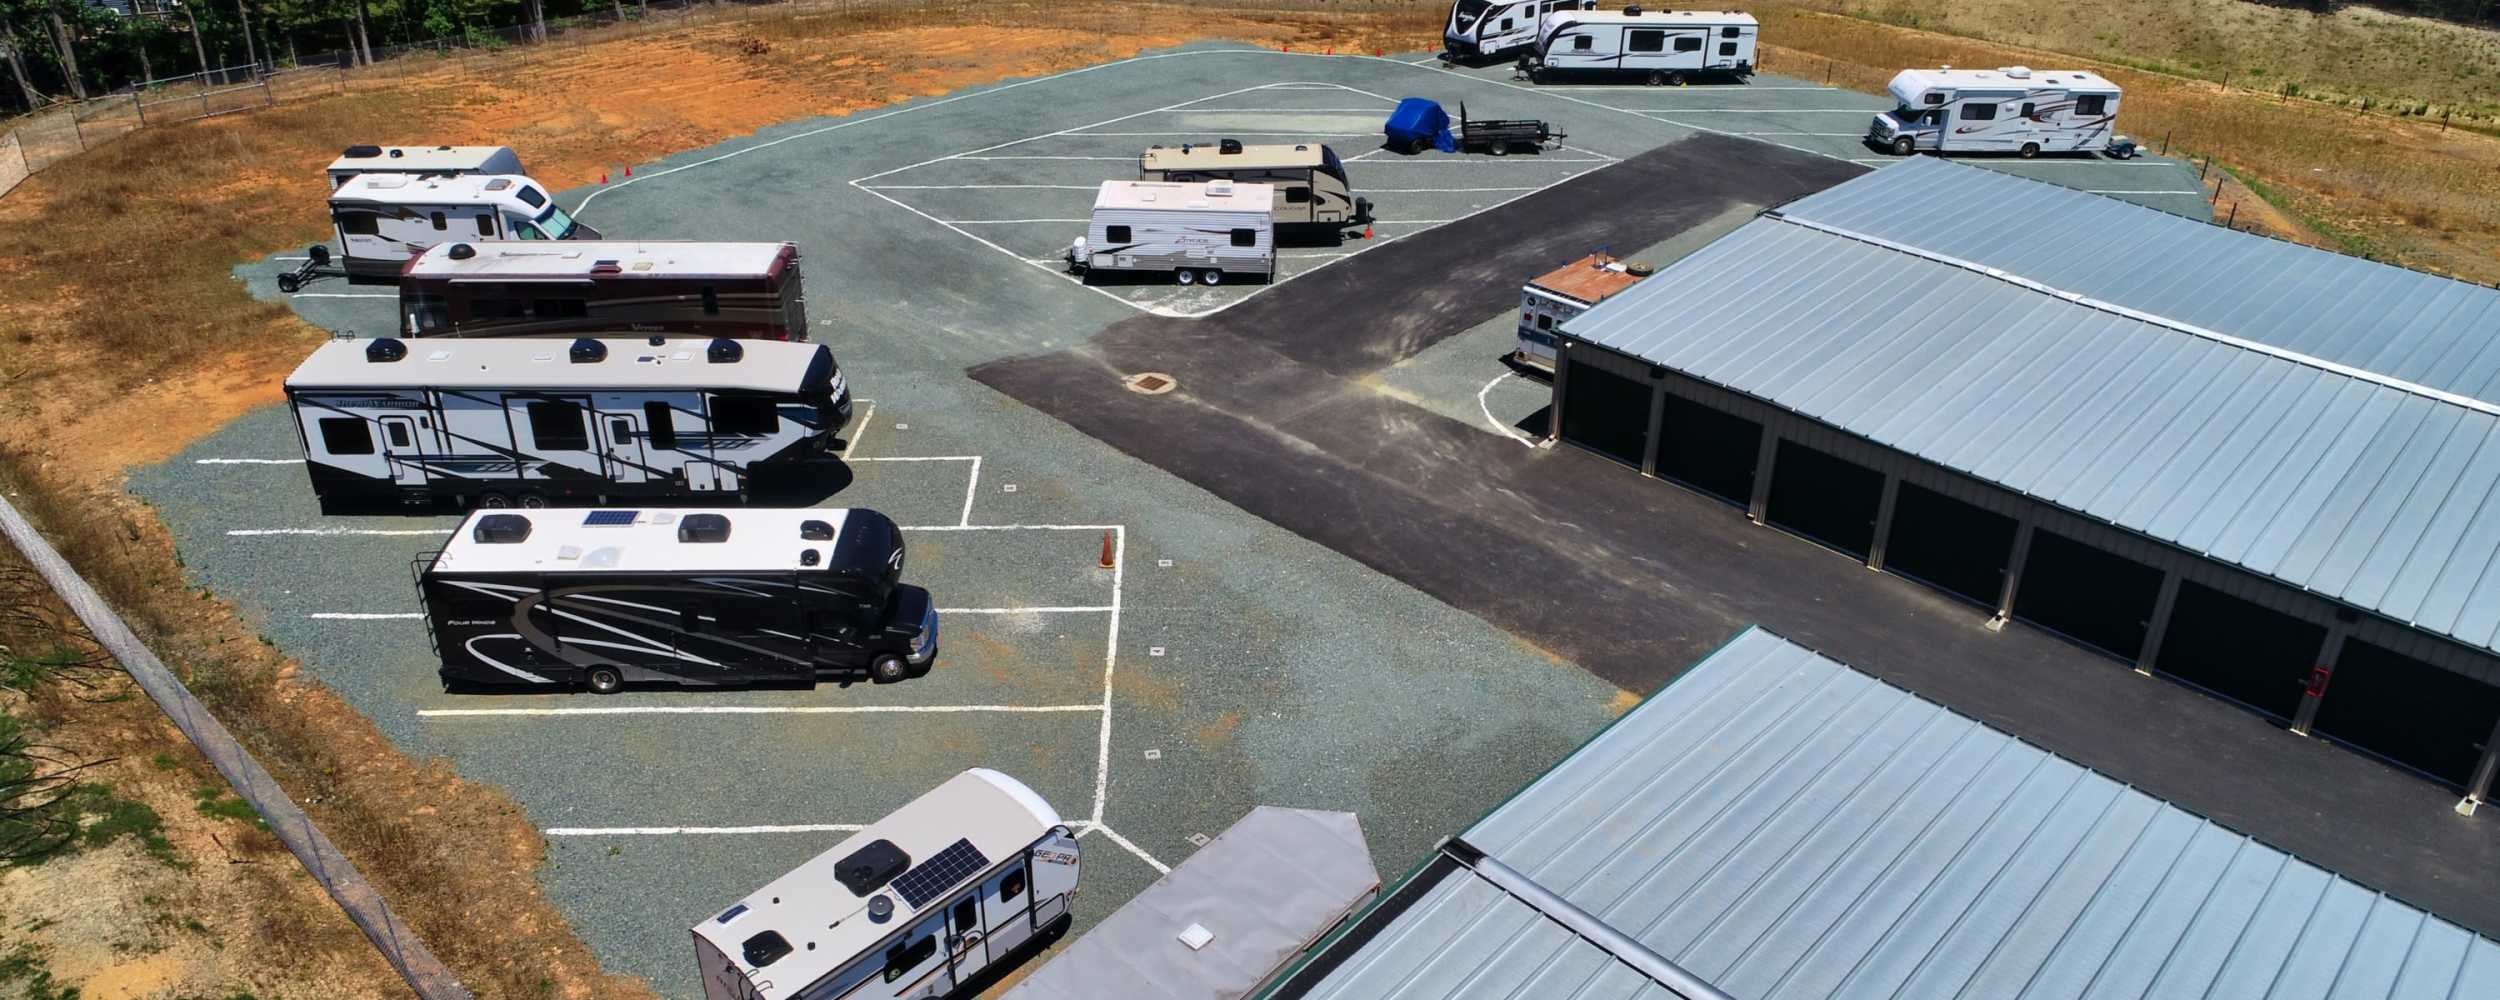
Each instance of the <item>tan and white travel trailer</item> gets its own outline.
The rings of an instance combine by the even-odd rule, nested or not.
[[[1271,278],[1274,270],[1273,193],[1270,185],[1219,180],[1200,183],[1105,181],[1101,186],[1084,236],[1075,240],[1064,254],[1070,270],[1081,275],[1113,271],[1169,273],[1181,284],[1219,284],[1228,279],[1244,277]]]
[[[328,202],[342,251],[340,261],[351,283],[396,283],[413,258],[439,243],[493,239],[538,240],[599,240],[599,232],[572,220],[535,181],[521,175],[443,175],[371,173],[356,175],[332,193]]]
[[[2011,152],[2027,157],[2043,152],[2099,151],[2109,147],[2122,92],[2116,83],[2084,70],[2039,71],[2018,66],[1989,70],[1954,69],[1902,70],[1887,87],[1898,107],[1874,116],[1866,141],[1900,156],[1923,150],[1946,152]]]
[[[505,146],[395,146],[360,145],[349,147],[327,168],[333,191],[356,176],[375,173],[417,174],[447,176],[471,174],[526,174],[516,153]]]
[[[791,243],[603,242],[590,245],[520,241],[474,241],[434,245],[409,264],[400,279],[400,335],[408,337],[562,336],[620,332],[804,341],[809,334],[797,246]]]
[[[1330,147],[1320,143],[1246,145],[1232,138],[1209,144],[1187,144],[1176,147],[1152,146],[1140,156],[1140,180],[1151,182],[1198,182],[1224,180],[1265,184],[1274,189],[1271,218],[1275,227],[1335,231],[1371,223],[1370,200],[1354,196],[1341,161]]]
[[[705,1000],[918,1000],[945,996],[991,967],[1026,958],[1066,931],[1079,877],[1079,842],[1047,802],[1016,778],[976,767],[961,773],[691,929]]]
[[[1531,78],[1539,81],[1568,76],[1638,76],[1651,85],[1679,85],[1696,76],[1744,77],[1752,73],[1756,64],[1760,22],[1751,14],[1729,11],[1646,11],[1634,5],[1618,11],[1568,11],[1544,15],[1534,56],[1528,67]]]

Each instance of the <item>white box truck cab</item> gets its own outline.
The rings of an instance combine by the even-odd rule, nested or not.
[[[1652,86],[1679,85],[1700,76],[1743,78],[1754,72],[1760,23],[1750,14],[1726,11],[1648,11],[1629,5],[1618,12],[1590,11],[1545,14],[1534,58],[1528,65],[1530,78],[1539,82],[1568,77],[1637,76]]]
[[[2042,152],[2099,151],[2109,146],[2122,92],[2117,84],[2084,70],[2042,71],[2018,66],[1987,70],[1942,68],[1902,70],[1887,87],[1898,107],[1874,116],[1866,139],[1870,144],[1900,156],[1924,150],[1944,152],[2012,152],[2028,158]]]
[[[1140,180],[1151,182],[1196,182],[1224,180],[1265,184],[1274,190],[1270,219],[1277,227],[1329,233],[1371,223],[1370,200],[1354,196],[1341,161],[1329,146],[1317,143],[1246,145],[1232,138],[1210,144],[1185,144],[1177,147],[1151,146],[1140,158]]]
[[[535,181],[520,175],[449,175],[369,173],[353,177],[333,192],[328,202],[341,248],[341,264],[353,284],[396,284],[404,268],[416,257],[439,243],[483,239],[540,240],[599,240],[598,231],[573,221]]]
[[[526,174],[516,153],[505,146],[459,146],[439,145],[434,147],[359,145],[349,147],[327,168],[333,191],[356,176],[373,173],[417,174],[447,176],[470,174]]]
[[[1065,932],[1078,886],[1080,844],[1049,804],[1025,784],[998,771],[975,767],[959,774],[691,929],[705,1000],[917,1000],[947,996],[985,970],[1026,959]]]
[[[1219,180],[1193,183],[1129,181],[1106,181],[1101,184],[1085,235],[1074,240],[1063,256],[1071,272],[1089,278],[1098,272],[1137,272],[1171,274],[1178,283],[1215,285],[1237,277],[1271,278],[1274,270],[1273,190],[1270,185]]]
[[[1551,12],[1572,11],[1594,8],[1594,0],[1533,0],[1505,3],[1498,0],[1455,0],[1445,25],[1444,60],[1454,62],[1490,62],[1509,55],[1534,50],[1542,17]]]

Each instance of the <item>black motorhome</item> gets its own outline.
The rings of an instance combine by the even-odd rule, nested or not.
[[[905,555],[900,530],[887,516],[871,510],[799,508],[737,510],[587,510],[478,511],[465,520],[444,550],[418,560],[416,574],[445,685],[578,685],[607,694],[635,681],[698,685],[868,679],[885,684],[926,674],[937,652],[937,613],[927,590],[899,582]]]

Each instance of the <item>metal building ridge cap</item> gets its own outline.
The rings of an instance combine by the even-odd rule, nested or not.
[[[1684,1000],[1730,1000],[1734,998],[1534,880],[1462,840],[1454,838],[1443,847],[1443,853],[1490,884],[1517,899]]]
[[[2500,417],[2500,406],[2486,401],[2224,333],[2064,289],[1980,263],[1821,222],[1793,217],[1777,209],[1763,213],[1767,218],[1974,273],[2088,308],[2254,353],[2473,411],[2488,416]]]

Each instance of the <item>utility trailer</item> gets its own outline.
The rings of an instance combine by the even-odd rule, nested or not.
[[[905,558],[900,529],[886,516],[871,510],[794,508],[734,510],[477,511],[465,520],[443,550],[416,559],[414,572],[445,687],[570,685],[609,695],[634,682],[704,686],[870,680],[888,684],[927,674],[937,652],[938,614],[927,590],[899,582]]]
[[[518,241],[479,241],[435,245],[410,262],[400,279],[400,335],[408,337],[566,336],[618,332],[802,341],[809,335],[797,245],[766,242],[603,242],[591,244]]]
[[[1080,873],[1080,843],[1051,806],[1028,786],[998,771],[967,769],[691,929],[704,1000],[929,1000],[950,995],[986,973],[1026,960],[1066,933]]]
[[[1460,113],[1460,127],[1455,137],[1461,151],[1478,151],[1500,156],[1515,150],[1539,151],[1567,136],[1554,130],[1549,123],[1539,120],[1471,120],[1462,102]]]

